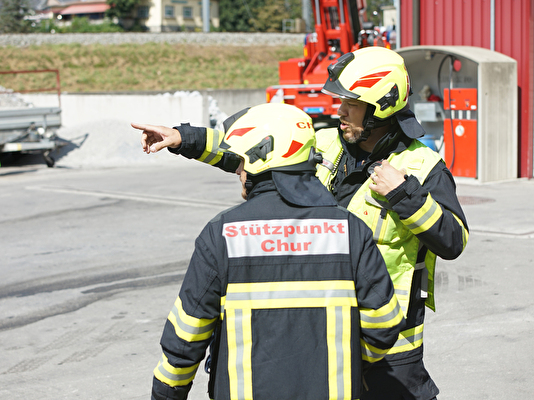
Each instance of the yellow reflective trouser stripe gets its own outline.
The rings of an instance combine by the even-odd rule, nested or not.
[[[224,308],[226,313],[228,336],[230,395],[231,399],[244,400],[252,399],[252,374],[251,357],[252,349],[251,316],[253,309],[293,308],[326,308],[327,322],[328,373],[330,399],[351,399],[351,309],[357,306],[354,281],[307,281],[305,282],[277,282],[229,284],[224,301]]]
[[[399,335],[398,339],[393,348],[389,350],[388,354],[393,354],[405,352],[413,350],[421,346],[423,342],[423,332],[424,324],[415,327],[401,332]]]
[[[182,306],[181,299],[178,297],[167,319],[171,322],[175,329],[176,335],[182,339],[189,342],[205,340],[210,338],[215,328],[217,322],[217,318],[211,319],[200,319],[187,315]]]
[[[390,299],[389,303],[377,310],[365,308],[360,308],[360,313],[361,327],[371,329],[388,328],[399,324],[403,318],[403,314],[396,296],[394,296]]]
[[[208,164],[213,165],[217,163],[222,157],[224,153],[219,150],[219,145],[225,135],[220,131],[208,128],[206,138],[206,147],[202,155],[197,160]]]
[[[414,234],[418,234],[426,231],[432,227],[439,219],[442,216],[443,212],[441,208],[438,203],[433,200],[430,194],[428,194],[427,199],[421,208],[410,217],[402,221],[412,232]]]
[[[182,368],[176,368],[169,364],[167,357],[163,354],[160,361],[154,370],[154,375],[159,381],[163,382],[172,387],[179,386],[183,386],[188,384],[194,379],[199,363],[196,364],[190,367]]]

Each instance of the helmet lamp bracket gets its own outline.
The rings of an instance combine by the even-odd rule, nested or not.
[[[331,82],[338,80],[340,75],[345,68],[355,57],[353,53],[347,53],[338,58],[337,62],[328,66],[328,70],[329,76],[328,80]]]
[[[274,140],[273,136],[269,135],[257,144],[244,153],[249,157],[250,164],[252,164],[258,160],[266,161],[269,153],[273,151],[274,144]]]
[[[394,85],[391,90],[382,97],[377,102],[380,107],[381,111],[385,110],[389,107],[393,107],[396,103],[399,98],[399,91],[396,83]]]

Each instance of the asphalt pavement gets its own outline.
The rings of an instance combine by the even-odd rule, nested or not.
[[[176,156],[171,162],[103,168],[50,168],[35,164],[0,169],[0,354],[0,399],[149,399],[152,371],[160,357],[159,340],[164,323],[178,292],[196,237],[205,224],[220,211],[241,202],[238,177]],[[466,250],[456,261],[438,260],[436,282],[437,312],[428,311],[425,327],[425,363],[441,391],[439,400],[530,398],[534,390],[532,366],[534,327],[534,306],[532,297],[534,278],[534,180],[518,180],[480,185],[475,180],[457,179],[457,190],[472,232]],[[189,398],[194,400],[206,399],[206,373],[199,371]]]

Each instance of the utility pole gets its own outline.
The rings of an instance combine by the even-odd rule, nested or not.
[[[312,13],[310,0],[302,0],[302,16],[306,26],[306,32],[312,32],[314,28],[313,18]]]
[[[210,32],[210,1],[208,0],[202,0],[202,12],[203,28],[203,32]]]

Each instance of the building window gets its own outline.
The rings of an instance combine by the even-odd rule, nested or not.
[[[187,18],[192,19],[193,17],[193,11],[192,7],[188,6],[184,6],[183,9],[183,18]]]
[[[174,6],[170,5],[166,5],[164,11],[165,18],[174,18],[175,14],[174,13]]]
[[[137,18],[144,19],[148,19],[149,17],[149,7],[147,6],[138,6],[137,11]]]

